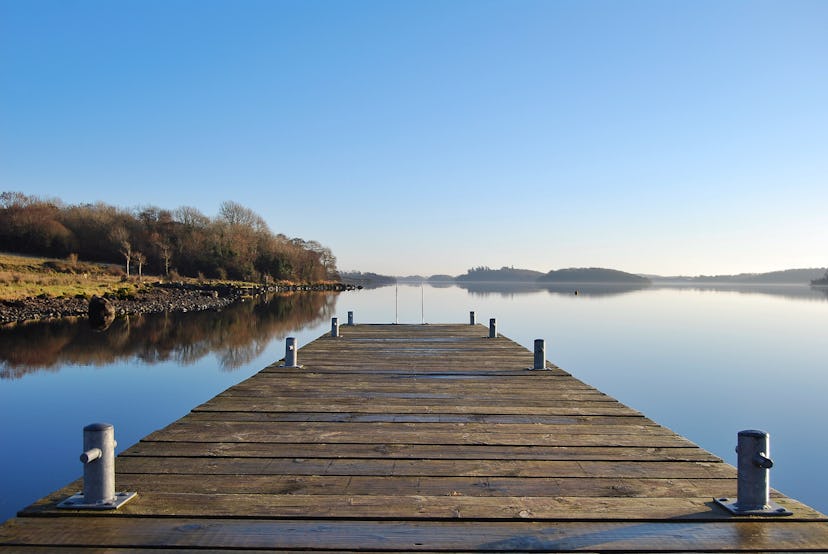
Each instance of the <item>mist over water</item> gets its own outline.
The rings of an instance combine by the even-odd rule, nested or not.
[[[485,283],[480,285],[394,286],[339,294],[303,294],[238,304],[220,313],[162,314],[117,320],[106,332],[93,332],[84,321],[33,324],[0,330],[0,414],[3,418],[2,439],[17,455],[0,457],[0,520],[80,476],[79,452],[82,426],[99,420],[114,423],[120,451],[189,412],[193,408],[284,356],[284,338],[295,336],[300,347],[330,330],[330,317],[346,323],[348,310],[354,312],[356,323],[469,323],[469,311],[475,311],[480,324],[496,318],[499,332],[530,349],[535,338],[546,338],[547,359],[733,464],[737,431],[754,427],[770,432],[772,456],[771,486],[824,512],[828,512],[828,484],[820,476],[818,462],[828,454],[828,447],[816,439],[824,433],[827,345],[823,331],[828,315],[828,294],[810,287],[683,288],[545,287]]]

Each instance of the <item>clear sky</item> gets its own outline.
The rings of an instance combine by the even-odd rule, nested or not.
[[[275,233],[316,240],[332,248],[341,269],[396,274],[462,273],[471,266],[511,266],[541,270],[598,265],[642,274],[717,274],[828,266],[828,1],[416,0],[351,1],[205,0],[0,0],[0,188],[75,203],[102,201],[117,206],[195,207],[212,217],[223,200],[236,200],[261,215]]]

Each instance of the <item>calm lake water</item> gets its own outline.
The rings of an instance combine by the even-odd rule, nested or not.
[[[828,483],[820,471],[828,453],[823,424],[828,410],[828,293],[808,287],[589,289],[540,289],[530,286],[477,285],[469,287],[401,286],[334,294],[305,294],[237,305],[221,313],[171,314],[118,319],[106,332],[92,332],[85,321],[29,325],[0,331],[0,439],[5,454],[0,458],[0,521],[13,517],[17,510],[79,477],[82,427],[98,420],[114,423],[120,451],[284,355],[284,338],[293,335],[301,346],[329,331],[333,315],[345,323],[348,311],[354,311],[357,323],[468,323],[468,312],[474,309],[480,323],[496,316],[500,333],[531,349],[534,338],[546,338],[547,359],[735,465],[736,432],[753,427],[769,431],[775,467],[771,470],[771,486],[824,512],[828,512]]]

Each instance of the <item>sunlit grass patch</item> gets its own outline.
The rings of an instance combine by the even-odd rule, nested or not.
[[[90,297],[94,294],[101,294],[126,289],[121,294],[134,291],[138,285],[129,281],[124,281],[107,266],[82,262],[78,262],[76,258],[61,260],[5,254],[0,254],[0,299],[13,300],[42,295],[54,297]]]

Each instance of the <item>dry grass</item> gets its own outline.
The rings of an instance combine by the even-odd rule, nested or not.
[[[156,281],[161,278],[157,276],[144,275],[142,284],[136,276],[126,279],[121,268],[113,265],[84,262],[71,258],[64,260],[24,256],[0,253],[0,300],[13,300],[44,295],[57,298],[64,297],[102,295],[110,291],[119,296],[132,296],[148,282]],[[245,283],[235,281],[187,278],[175,275],[174,280],[179,281],[206,283],[223,283],[241,285]]]
[[[0,254],[0,300],[12,300],[43,295],[54,297],[72,297],[78,295],[89,297],[110,292],[116,292],[120,289],[137,289],[140,284],[131,280],[125,282],[120,276],[113,274],[112,267],[74,261],[61,260],[4,254]]]

